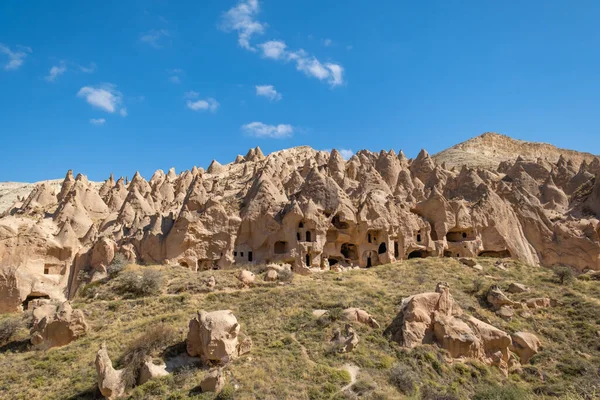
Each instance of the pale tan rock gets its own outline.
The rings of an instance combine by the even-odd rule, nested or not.
[[[363,310],[356,308],[348,308],[343,310],[343,314],[344,318],[348,321],[354,322],[358,322],[369,326],[373,328],[380,328],[379,324],[370,314]]]
[[[486,298],[488,303],[490,304],[493,310],[498,310],[504,306],[511,306],[516,304],[508,298],[501,290],[498,285],[493,285],[488,291]]]
[[[112,365],[112,363],[108,355],[105,342],[103,343],[97,353],[95,363],[97,375],[98,387],[103,397],[110,400],[122,397],[125,391],[125,385],[122,378],[122,374],[123,370],[115,370]]]
[[[169,375],[166,369],[167,368],[166,364],[162,363],[158,365],[154,363],[152,359],[147,359],[143,364],[140,369],[138,379],[138,385],[141,385],[153,379],[163,377]]]
[[[222,363],[226,363],[249,351],[252,341],[248,338],[241,342],[239,341],[240,326],[236,318],[231,311],[227,310],[208,312],[201,310],[196,317],[191,320],[189,324],[189,331],[187,337],[187,353],[191,356],[199,356],[205,362],[212,361]]]
[[[46,304],[34,310],[34,323],[31,332],[31,343],[35,345],[43,345],[49,347],[57,347],[66,345],[82,336],[86,334],[88,327],[85,321],[84,315],[81,310],[73,310],[69,302],[64,302],[57,307],[52,304]]]
[[[529,288],[521,283],[514,282],[509,285],[507,291],[510,293],[516,294],[529,292]]]
[[[551,299],[549,298],[534,298],[526,300],[525,304],[526,304],[528,308],[533,309],[543,308],[547,308],[551,306]]]
[[[512,340],[511,351],[515,352],[519,356],[521,364],[527,364],[532,357],[540,351],[541,343],[537,336],[531,333],[525,332],[517,332],[511,336]]]
[[[244,285],[249,286],[255,283],[255,274],[250,271],[246,270],[243,270],[239,272],[238,278]]]
[[[346,324],[343,331],[337,330],[334,332],[334,336],[331,341],[336,347],[338,352],[343,353],[351,352],[355,349],[359,342],[359,338],[357,334],[350,324]]]
[[[225,385],[225,378],[223,374],[221,369],[215,368],[207,373],[204,377],[200,383],[200,387],[203,393],[208,392],[215,392],[217,393],[221,391]]]
[[[269,282],[273,282],[278,280],[278,272],[275,270],[271,269],[266,272],[264,280]]]

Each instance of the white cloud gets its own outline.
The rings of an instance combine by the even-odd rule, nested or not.
[[[184,98],[193,99],[193,98],[197,98],[199,95],[199,93],[192,90],[185,93],[184,94]]]
[[[94,107],[99,108],[109,113],[113,113],[117,110],[117,106],[121,103],[122,99],[121,93],[117,91],[115,85],[107,84],[99,87],[94,87],[86,86],[81,88],[77,94],[78,97],[84,98],[88,103]]]
[[[277,101],[281,100],[282,96],[281,94],[276,91],[273,85],[257,85],[256,87],[255,85],[256,91],[256,95],[259,96],[263,96],[268,98],[273,101]]]
[[[169,30],[164,29],[160,29],[158,30],[151,30],[145,33],[140,36],[140,41],[146,43],[155,48],[162,48],[163,46],[164,39],[170,36]]]
[[[181,81],[179,77],[179,76],[176,75],[174,76],[169,77],[169,81],[172,83],[177,84],[181,83]]]
[[[234,7],[229,10],[223,15],[221,27],[227,31],[237,31],[238,35],[238,43],[241,47],[255,52],[255,48],[250,45],[250,40],[253,35],[262,34],[267,26],[267,24],[257,21],[256,17],[260,10],[258,0],[242,0]]]
[[[211,98],[206,98],[208,99],[195,101],[189,100],[186,103],[188,108],[194,111],[198,111],[200,110],[204,111],[208,110],[212,112],[215,112],[219,106],[219,103],[215,99]],[[194,92],[196,95],[198,94]]]
[[[170,75],[169,80],[172,83],[177,84],[181,83],[181,77],[184,73],[183,69],[178,68],[174,68],[174,69],[167,70],[167,73]]]
[[[20,68],[24,62],[25,57],[26,58],[27,54],[32,52],[32,49],[28,47],[17,45],[17,50],[13,51],[8,47],[1,43],[0,44],[0,54],[4,54],[8,57],[8,61],[3,68],[8,71],[11,70],[16,70]]]
[[[96,64],[91,62],[89,67],[81,66],[80,64],[78,67],[81,72],[87,73],[91,73],[95,72],[96,68]]]
[[[262,49],[264,57],[273,59],[277,60],[285,58],[286,54],[286,47],[287,47],[285,43],[281,41],[268,41],[257,46]]]
[[[119,114],[123,117],[125,117],[129,114],[128,113],[126,108],[122,108],[119,110]]]
[[[104,125],[104,123],[107,121],[103,118],[101,118],[95,119],[97,118],[94,118],[90,119],[90,121],[91,124],[99,126]]]
[[[332,45],[333,43],[333,41],[331,39],[327,38],[328,39],[324,39],[322,42],[325,47],[328,47]]]
[[[347,160],[355,153],[350,149],[339,149],[340,155],[346,160]]]
[[[65,73],[67,68],[64,61],[60,61],[59,65],[54,66],[50,69],[49,74],[49,75],[45,77],[46,80],[50,82],[54,82],[58,76],[59,76]]]
[[[265,124],[261,122],[250,122],[252,123],[242,125],[242,130],[248,134],[252,136],[263,138],[274,138],[278,139],[282,138],[291,137],[294,131],[294,127],[288,124],[270,125]]]

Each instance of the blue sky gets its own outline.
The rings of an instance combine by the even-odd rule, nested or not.
[[[0,4],[0,181],[32,181],[62,177],[69,168],[102,181],[111,173],[131,177],[137,169],[147,178],[157,169],[189,169],[194,165],[206,167],[213,158],[224,164],[258,144],[265,153],[298,145],[309,145],[317,149],[403,149],[409,158],[425,147],[431,154],[489,130],[526,140],[550,142],[559,146],[600,154],[599,126],[600,60],[600,3],[591,0],[569,3],[562,1],[344,1],[307,0],[219,1],[81,1],[35,2],[4,0]]]

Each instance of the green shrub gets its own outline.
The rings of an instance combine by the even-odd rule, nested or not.
[[[568,267],[564,266],[555,266],[554,268],[553,266],[553,271],[561,285],[571,283],[574,278],[574,274],[572,269]]]
[[[160,294],[163,286],[164,278],[163,273],[160,271],[155,269],[145,268],[140,276],[136,271],[126,271],[120,275],[118,284],[116,286],[117,290],[124,295],[128,295],[132,297],[140,297]]]
[[[0,321],[0,345],[6,344],[11,341],[20,328],[24,325],[22,320],[16,317],[10,317]]]
[[[234,399],[235,391],[234,387],[230,384],[226,384],[223,388],[218,394],[215,398],[217,400],[232,400]]]
[[[283,271],[278,272],[278,277],[279,281],[284,282],[291,282],[293,279],[294,275],[293,271],[285,269],[281,270]]]
[[[418,377],[410,366],[403,364],[396,364],[390,371],[390,382],[399,390],[406,395],[410,395],[414,394],[417,388],[418,382]]]
[[[472,398],[474,400],[521,400],[526,399],[529,397],[525,391],[515,386],[511,385],[504,385],[502,386],[493,384],[493,385],[480,386],[476,391]]]
[[[107,272],[110,277],[113,278],[117,276],[125,267],[127,264],[127,262],[125,258],[121,253],[117,253],[110,264],[107,268]]]

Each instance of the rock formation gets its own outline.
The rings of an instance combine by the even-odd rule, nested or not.
[[[42,297],[63,300],[72,296],[80,283],[79,271],[102,275],[116,254],[120,253],[130,262],[174,264],[195,270],[270,263],[289,264],[296,273],[305,274],[328,269],[362,268],[414,257],[509,257],[536,266],[568,265],[577,271],[600,270],[600,187],[595,176],[600,170],[600,164],[594,156],[543,146],[515,145],[490,133],[477,140],[479,150],[488,143],[499,146],[498,165],[473,167],[457,158],[456,169],[423,151],[413,161],[392,150],[375,153],[363,149],[345,161],[335,149],[331,153],[300,147],[275,152],[265,157],[258,147],[229,165],[213,162],[208,170],[196,168],[180,173],[157,171],[148,182],[137,172],[129,182],[111,177],[100,185],[89,181],[84,175],[68,173],[59,189],[40,183],[25,200],[17,202],[0,217],[0,312],[18,311],[29,300]],[[509,151],[523,149],[521,157],[507,156]],[[479,152],[487,156],[493,153],[493,148]]]
[[[122,396],[125,390],[125,385],[122,378],[122,374],[123,370],[115,370],[112,365],[112,362],[108,355],[106,345],[104,342],[97,353],[95,363],[97,375],[98,387],[102,395],[107,399],[111,400],[116,399]]]
[[[351,324],[346,324],[344,328],[343,332],[339,329],[334,332],[334,337],[330,340],[334,345],[339,353],[345,353],[353,351],[359,343],[359,339],[358,335],[352,327]]]
[[[449,352],[450,356],[454,358],[473,358],[507,371],[510,359],[510,349],[517,349],[522,363],[526,363],[539,344],[534,335],[523,333],[512,338],[508,334],[471,316],[466,315],[454,301],[446,283],[438,283],[435,292],[418,294],[403,299],[400,312],[391,324],[385,331],[384,335],[406,347],[413,347],[423,344],[431,344],[435,343]]]
[[[224,310],[209,312],[202,310],[198,312],[198,316],[192,319],[189,324],[189,329],[187,337],[187,353],[191,356],[198,356],[205,362],[215,362],[224,364],[248,352],[251,346],[251,339],[247,337],[240,341],[240,326],[232,312],[228,310]]]
[[[43,345],[49,348],[67,345],[74,340],[86,334],[88,328],[82,310],[73,310],[69,302],[64,302],[57,306],[53,304],[49,303],[42,304],[33,310],[33,326],[31,330],[31,343],[34,345]]]

